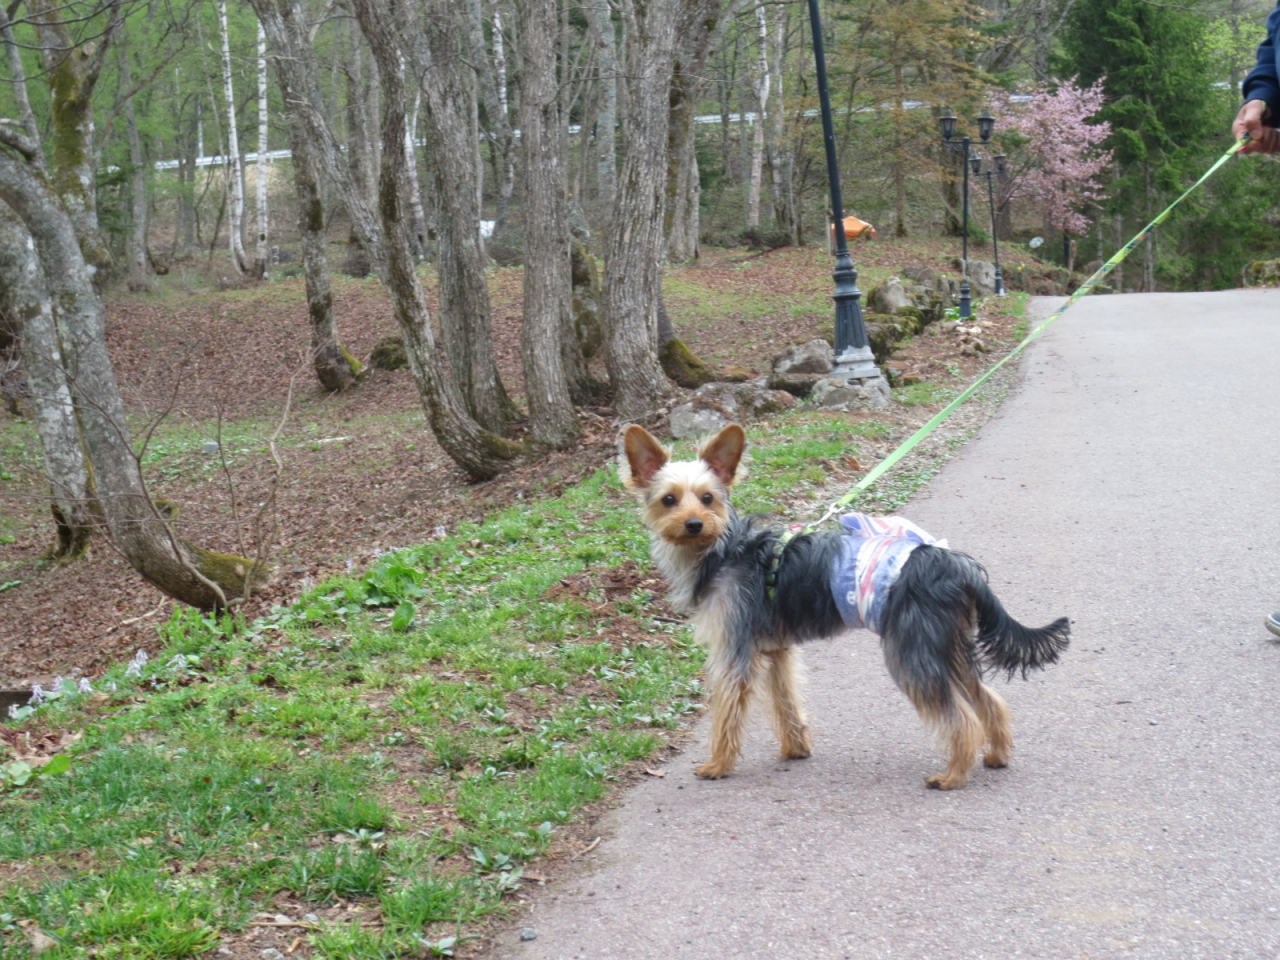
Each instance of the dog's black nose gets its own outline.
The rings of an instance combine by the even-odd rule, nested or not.
[[[701,519],[695,517],[685,520],[685,527],[688,532],[693,535],[697,535],[702,531],[704,524]]]

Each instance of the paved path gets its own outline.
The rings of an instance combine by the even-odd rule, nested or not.
[[[942,766],[914,713],[888,681],[874,638],[859,632],[806,650],[815,757],[782,763],[763,724],[757,724],[737,776],[720,782],[697,782],[691,766],[705,756],[705,726],[663,779],[644,783],[609,819],[595,870],[561,884],[502,938],[497,954],[513,960],[708,958],[964,958],[989,957],[1272,958],[1280,956],[1280,651],[1261,621],[1280,602],[1280,295],[1275,290],[1096,298],[1084,300],[1028,351],[1021,384],[994,418],[904,513],[986,563],[997,592],[1015,616],[1036,626],[1064,612],[1072,616],[1075,640],[1063,663],[1031,681],[1000,686],[1012,706],[1017,749],[1007,771],[977,770],[968,788],[951,794],[927,791],[922,778]],[[536,941],[517,942],[523,925],[537,929]]]

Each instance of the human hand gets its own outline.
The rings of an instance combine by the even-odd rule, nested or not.
[[[1273,154],[1280,152],[1280,130],[1263,124],[1263,118],[1269,111],[1264,100],[1250,100],[1243,105],[1233,124],[1232,131],[1237,140],[1247,133],[1251,140],[1238,152],[1242,154],[1257,153]]]

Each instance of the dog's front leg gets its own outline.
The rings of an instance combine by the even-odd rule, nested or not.
[[[793,648],[788,647],[764,653],[767,666],[766,684],[773,703],[773,725],[780,744],[781,757],[789,759],[807,759],[813,751],[809,727],[801,704],[800,687],[800,663],[799,652]]]
[[[697,768],[697,775],[704,779],[719,779],[729,775],[734,768],[740,755],[753,681],[760,665],[752,651],[749,636],[737,636],[738,625],[723,597],[718,595],[696,615],[695,628],[699,638],[709,647],[708,680],[711,690],[711,759]]]

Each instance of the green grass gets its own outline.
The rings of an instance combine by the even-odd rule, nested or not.
[[[174,958],[201,955],[240,933],[260,910],[321,911],[340,900],[364,902],[381,923],[322,922],[306,933],[313,956],[351,958],[444,955],[459,932],[497,909],[520,884],[523,865],[545,853],[584,805],[604,798],[622,766],[651,757],[698,709],[702,656],[682,626],[660,619],[647,589],[607,597],[597,585],[608,570],[648,566],[648,545],[633,502],[609,467],[550,500],[527,502],[458,528],[451,537],[385,554],[368,570],[317,585],[292,605],[250,624],[179,612],[161,628],[164,650],[143,666],[112,668],[91,694],[63,693],[19,723],[34,733],[78,731],[70,771],[0,794],[0,865],[25,864],[0,885],[0,960],[27,956],[26,919],[58,941],[45,957]],[[734,492],[743,512],[773,512],[814,490],[857,479],[846,458],[873,459],[895,429],[886,422],[803,407],[752,426],[748,476]],[[203,468],[205,430],[165,424],[147,451],[147,469],[157,475]],[[858,508],[895,509],[938,469],[934,463],[890,473]],[[222,439],[228,456],[253,455],[263,441],[263,422],[226,424]],[[958,389],[920,383],[894,392],[902,403],[936,407]],[[28,425],[0,426],[0,451],[24,455]],[[300,421],[282,442],[314,443],[314,426]],[[691,456],[692,445],[677,443],[676,456]]]

